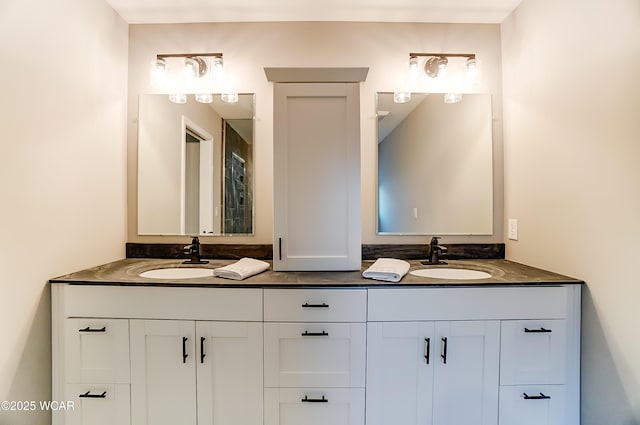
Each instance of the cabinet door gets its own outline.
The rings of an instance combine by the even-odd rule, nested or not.
[[[273,270],[360,270],[361,262],[360,190],[360,146],[359,83],[316,83],[300,84],[275,84],[274,97],[274,243]]]
[[[364,389],[308,388],[265,388],[265,425],[364,425],[364,418],[365,400]]]
[[[500,388],[500,425],[565,425],[568,423],[566,419],[566,405],[565,398],[566,387],[563,385],[543,385],[541,386],[504,386]]]
[[[225,425],[229,424],[262,425],[263,417],[263,338],[262,323],[246,322],[196,322],[196,329],[198,350],[197,373],[198,425]]]
[[[364,387],[365,381],[366,346],[366,325],[362,323],[265,323],[265,349],[264,358],[266,387]]]
[[[129,385],[125,384],[67,384],[65,388],[65,401],[67,409],[54,411],[53,414],[65,414],[65,425],[130,425],[130,402]]]
[[[500,321],[453,321],[451,322],[436,322],[436,343],[437,349],[435,358],[434,383],[433,425],[496,425],[498,418],[499,352],[500,336]]]
[[[94,319],[72,318],[65,320],[65,360],[66,382],[71,383],[129,383],[129,338],[128,319]]]
[[[567,348],[566,320],[522,320],[520,321],[503,321],[501,335],[501,385],[544,384],[564,384],[566,380],[566,370],[565,363]]]
[[[195,323],[191,321],[151,320],[130,320],[131,346],[131,398],[132,412],[131,416],[133,425],[196,425],[196,382]]]
[[[367,324],[367,386],[366,421],[367,425],[430,425],[432,417],[433,375],[434,363],[438,361],[434,336],[434,322],[372,322]]]

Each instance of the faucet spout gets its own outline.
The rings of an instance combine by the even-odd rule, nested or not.
[[[189,260],[183,261],[183,264],[207,264],[209,261],[201,259],[200,246],[199,238],[193,235],[191,244],[184,246],[184,254],[189,256]]]
[[[439,245],[439,241],[440,237],[432,237],[432,238],[429,244],[429,250],[428,261],[423,262],[423,264],[432,265],[443,265],[448,264],[444,261],[440,261],[440,256],[447,252],[447,248]]]

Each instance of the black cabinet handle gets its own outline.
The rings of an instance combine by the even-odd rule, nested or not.
[[[540,394],[538,395],[531,396],[525,393],[522,394],[524,395],[522,395],[525,400],[536,400],[547,399],[551,399],[551,397],[546,395],[542,393],[538,393]]]
[[[81,394],[78,396],[81,398],[106,398],[106,391],[105,391],[101,394],[91,394],[90,391],[85,392],[87,393]]]
[[[278,238],[278,244],[279,260],[282,260],[282,238]]]
[[[441,357],[445,365],[447,362],[447,349],[448,341],[447,337],[443,337],[441,338],[442,344],[442,348]]]
[[[321,399],[313,399],[307,398],[309,397],[305,395],[305,397],[300,401],[303,402],[318,403],[318,402],[322,403],[326,403],[328,402],[328,398],[327,400],[324,395],[323,395]]]
[[[425,338],[424,356],[426,364],[428,365],[430,362],[430,338]]]
[[[183,364],[185,364],[188,356],[187,351],[186,343],[188,339],[187,337],[183,337],[182,340],[182,350]]]
[[[310,332],[306,331],[302,333],[301,332],[301,336],[328,336],[329,334],[323,330],[322,332]]]
[[[323,302],[322,304],[309,304],[307,301],[305,304],[302,304],[303,309],[304,308],[329,308],[329,305]]]
[[[524,328],[524,332],[527,333],[551,333],[552,331],[551,329],[547,329],[542,327],[539,329],[532,329]]]
[[[106,326],[98,329],[92,328],[88,326],[85,328],[77,330],[80,332],[93,333],[107,332],[106,331]]]
[[[206,339],[205,337],[201,337],[200,340],[200,354],[201,352],[200,360],[202,365],[204,363],[204,359],[206,356],[204,349],[204,344]]]

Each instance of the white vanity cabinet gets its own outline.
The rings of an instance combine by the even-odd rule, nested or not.
[[[75,410],[53,412],[53,424],[168,425],[212,425],[234,423],[250,425],[263,425],[263,336],[262,289],[148,287],[84,285],[53,285],[52,289],[53,353],[53,400],[74,400]]]
[[[579,424],[579,357],[580,285],[545,287],[425,288],[369,289],[367,365],[367,425],[417,424],[442,425],[464,425]]]
[[[364,425],[366,349],[366,289],[267,289],[264,296],[265,324],[265,351],[264,355],[265,373],[265,425],[327,424],[346,425]]]

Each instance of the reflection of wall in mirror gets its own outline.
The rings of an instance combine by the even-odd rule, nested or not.
[[[166,96],[149,95],[140,97],[139,112],[138,155],[138,235],[181,235],[181,189],[181,172],[182,142],[183,138],[182,117],[186,117],[210,134],[214,135],[213,160],[218,159],[214,166],[214,205],[221,205],[221,146],[219,138],[214,136],[222,134],[221,119],[209,105],[192,102],[182,105],[169,102]],[[214,232],[220,232],[220,223],[214,227]]]
[[[236,128],[240,129],[243,121],[250,121],[237,119],[225,121],[225,140],[224,144],[225,158],[225,189],[224,228],[224,233],[233,234],[247,234],[252,233],[253,213],[252,209],[253,201],[253,178],[252,174],[253,162],[251,140],[246,140],[247,136],[243,137]]]
[[[492,234],[492,132],[491,99],[489,95],[465,95],[460,103],[444,105],[442,95],[434,94],[426,97],[378,146],[378,232],[383,233],[445,234]]]

